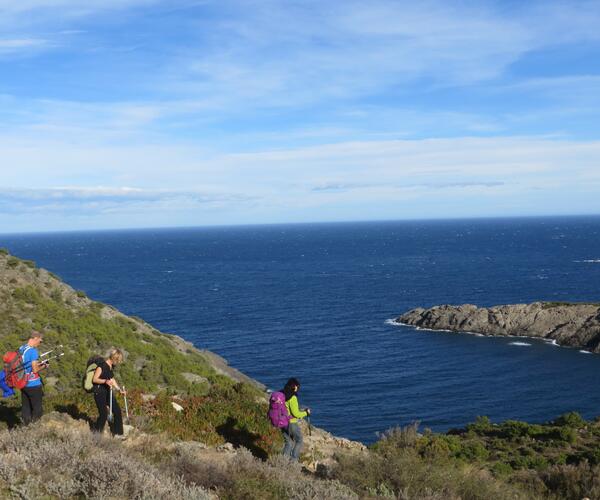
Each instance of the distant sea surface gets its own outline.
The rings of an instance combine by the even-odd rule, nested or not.
[[[600,217],[595,217],[321,224],[89,232],[24,235],[0,235],[0,246],[23,258],[32,259],[97,300],[114,305],[126,313],[144,318],[162,331],[174,333],[225,357],[231,365],[276,390],[291,376],[301,380],[300,403],[313,409],[313,423],[341,436],[372,443],[377,432],[416,421],[438,432],[462,426],[483,414],[496,421],[512,418],[541,423],[573,409],[590,418],[600,414],[600,356],[528,339],[485,338],[472,335],[422,331],[390,324],[389,320],[416,306],[471,303],[482,306],[539,301],[600,301]]]

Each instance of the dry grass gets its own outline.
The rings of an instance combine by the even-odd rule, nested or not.
[[[154,466],[133,456],[119,443],[110,438],[94,435],[86,429],[51,426],[44,424],[38,424],[29,427],[0,432],[0,496],[20,498],[58,498],[62,499],[79,498],[99,498],[166,499],[180,498],[204,500],[210,498],[208,492],[201,487],[188,484],[176,476],[166,474]]]

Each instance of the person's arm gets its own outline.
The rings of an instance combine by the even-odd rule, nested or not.
[[[33,374],[36,374],[43,369],[47,367],[47,363],[39,361],[39,356],[36,351],[32,349],[28,352],[32,352],[31,357],[29,361],[31,365],[31,369]],[[27,362],[24,358],[24,363],[26,364]]]
[[[40,371],[48,366],[48,363],[45,362],[33,361],[31,362],[32,372],[32,373],[36,374]]]
[[[294,418],[300,418],[298,419],[304,418],[308,416],[308,412],[300,410],[297,397],[293,396],[289,401],[289,405],[290,413]]]
[[[111,379],[105,379],[101,378],[102,372],[102,366],[101,368],[100,366],[96,368],[92,381],[94,384],[98,384],[100,385],[105,384],[110,386],[111,384]]]

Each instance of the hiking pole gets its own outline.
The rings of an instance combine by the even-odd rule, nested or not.
[[[40,358],[41,358],[50,354],[55,351],[60,350],[62,351],[63,345],[58,345],[58,346],[48,351],[41,354],[40,353]],[[59,357],[61,355],[65,353],[63,353],[62,354],[58,354]]]
[[[312,436],[312,427],[310,419],[310,415],[308,415],[307,418],[307,422],[308,426],[309,436]]]
[[[128,411],[128,407],[127,396],[125,386],[123,386],[124,398],[125,408],[127,423],[130,424],[130,420]]]
[[[64,352],[53,356],[51,356],[45,359],[42,359],[39,361],[40,365],[44,365],[48,366],[50,360],[57,359],[64,355],[65,353]],[[16,374],[26,370],[30,367],[25,365],[27,364],[23,364],[23,365],[19,367],[12,371],[12,373]],[[27,365],[31,365],[31,362],[28,362]]]
[[[113,423],[114,418],[113,413],[113,390],[111,385],[110,390],[110,397],[109,410],[109,414],[107,418],[107,420],[109,423]]]
[[[61,358],[59,357],[64,356],[65,352],[52,356],[49,357],[40,361],[40,363],[42,363],[46,364],[51,360]]]

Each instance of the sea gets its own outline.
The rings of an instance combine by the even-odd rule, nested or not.
[[[568,411],[578,411],[587,419],[600,415],[600,356],[527,338],[489,338],[476,335],[426,331],[393,324],[393,319],[412,308],[467,303],[483,306],[541,301],[600,301],[600,217],[574,217],[339,223],[103,231],[0,235],[0,246],[49,270],[92,298],[144,319],[162,331],[176,334],[227,359],[229,364],[277,391],[292,376],[301,380],[300,405],[312,408],[312,423],[337,435],[371,444],[385,430],[419,421],[421,428],[442,431],[462,427],[482,414],[497,422],[512,418],[544,423]]]

